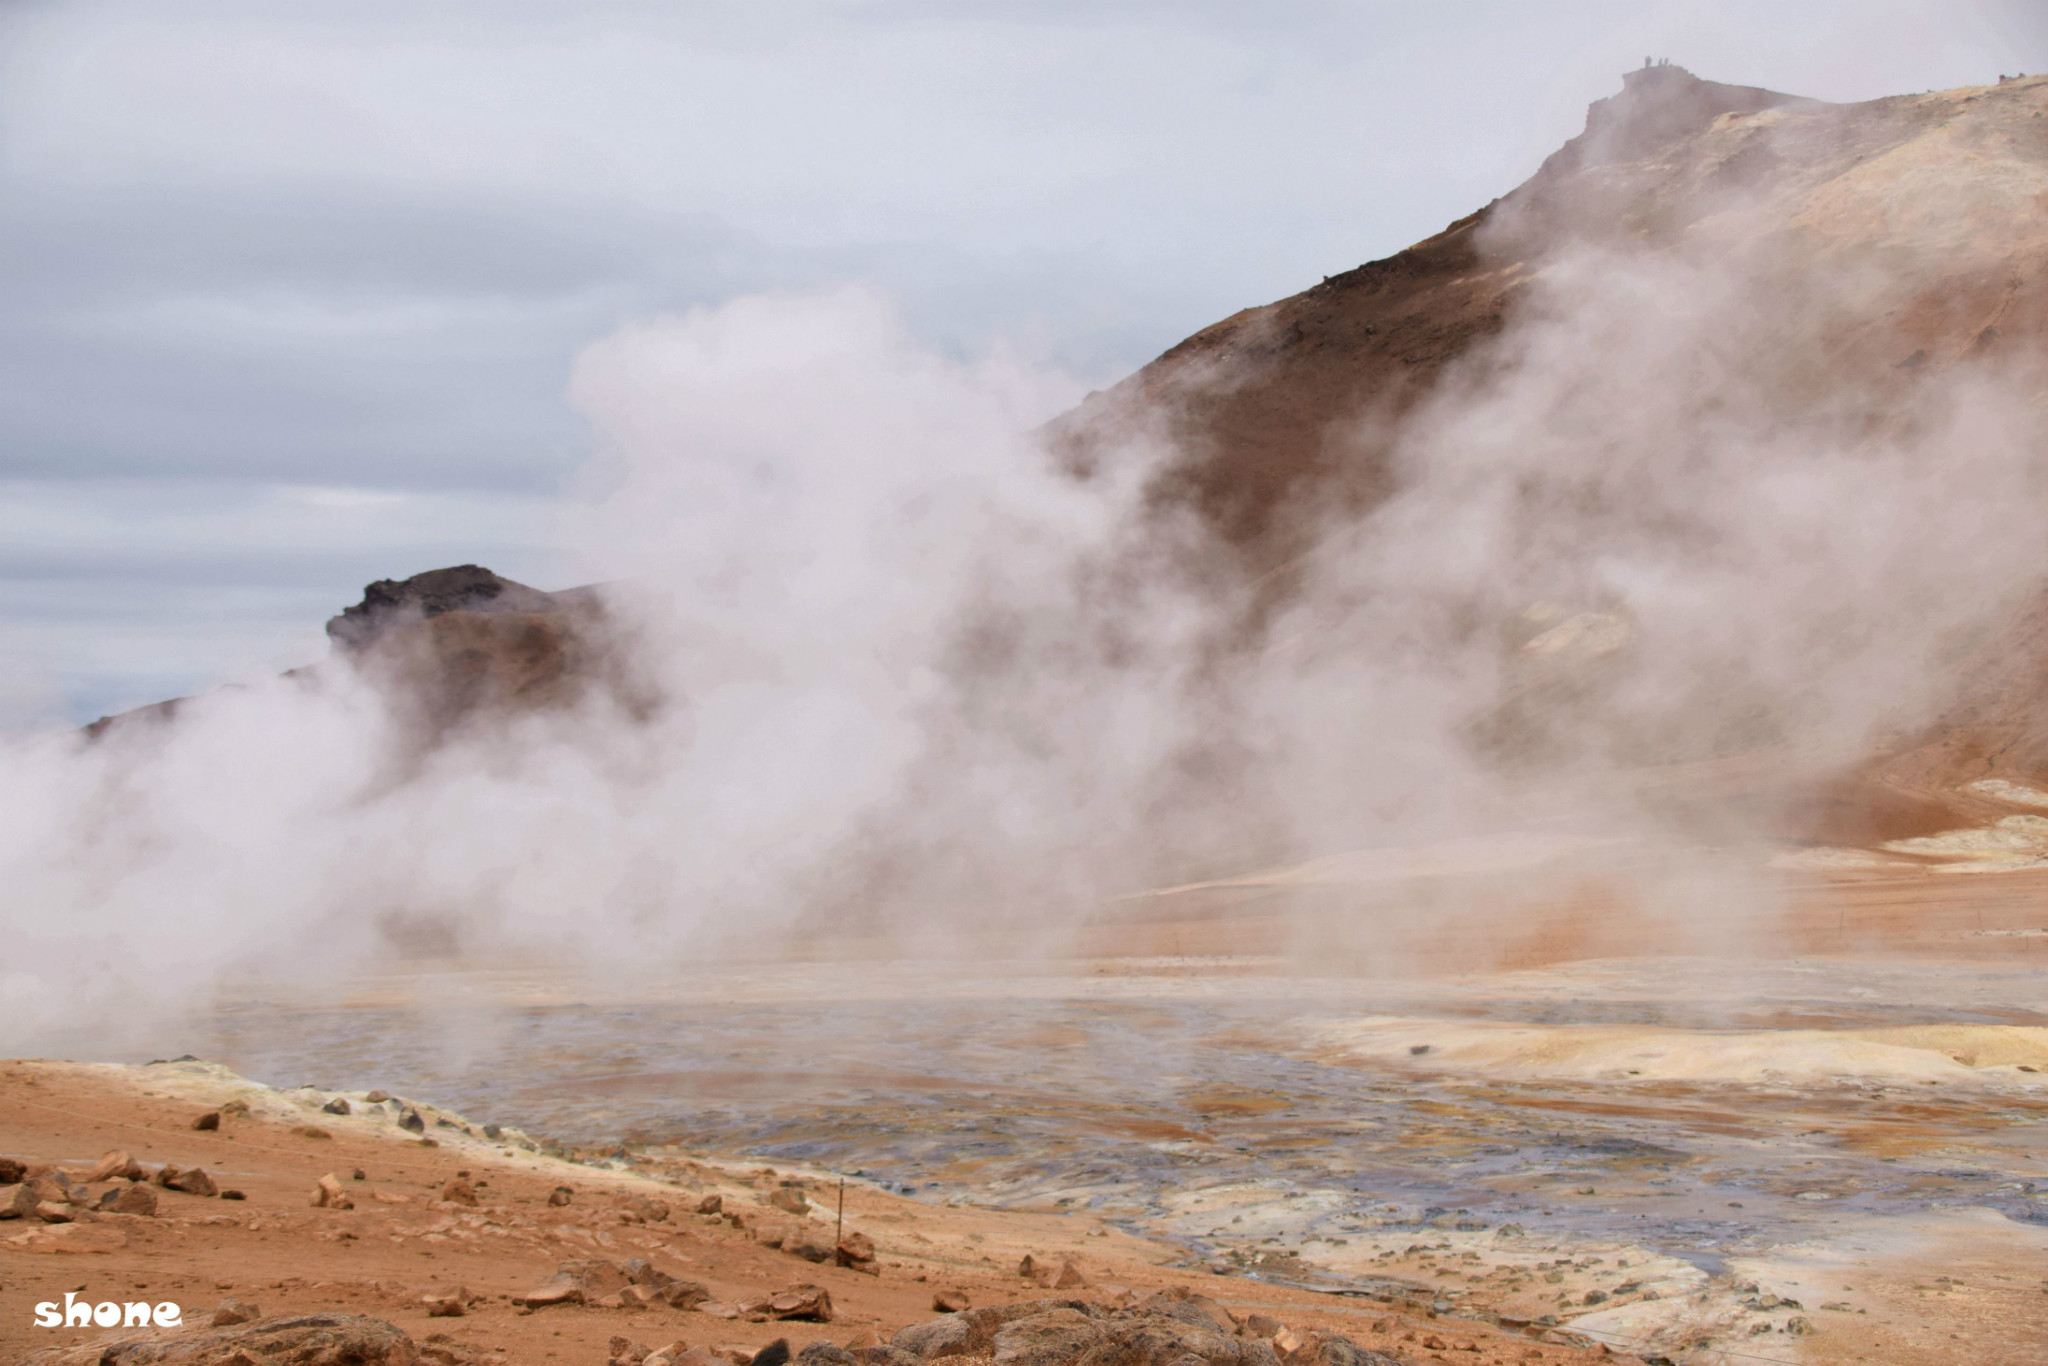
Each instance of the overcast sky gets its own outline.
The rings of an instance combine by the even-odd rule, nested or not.
[[[2035,0],[1714,0],[1413,0],[150,0],[100,4],[0,0],[0,723],[93,715],[318,657],[322,622],[373,579],[473,560],[546,587],[565,586],[549,520],[588,442],[563,393],[577,351],[631,319],[752,293],[866,282],[888,292],[930,344],[964,354],[1007,343],[1099,386],[1202,325],[1421,239],[1522,181],[1644,55],[1667,56],[1703,76],[1845,101],[2048,69],[2048,7]]]

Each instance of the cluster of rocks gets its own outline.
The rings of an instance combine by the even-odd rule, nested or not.
[[[782,1251],[815,1264],[831,1264],[871,1275],[879,1275],[880,1266],[876,1247],[868,1235],[858,1232],[844,1233],[834,1241],[827,1241],[806,1226],[781,1229],[766,1228],[759,1233],[758,1240],[763,1246]]]
[[[1392,1358],[1368,1350],[1339,1335],[1310,1332],[1297,1336],[1277,1321],[1257,1314],[1240,1319],[1205,1297],[1176,1288],[1123,1307],[1102,1307],[1077,1298],[1058,1297],[950,1313],[903,1329],[885,1344],[865,1332],[844,1344],[815,1340],[793,1355],[783,1339],[746,1358],[747,1366],[938,1366],[1148,1366],[1401,1366]],[[730,1366],[740,1357],[729,1350],[676,1342],[654,1350],[624,1337],[611,1340],[609,1366]]]
[[[110,1151],[89,1169],[74,1172],[47,1165],[30,1166],[13,1158],[0,1158],[0,1219],[35,1219],[48,1224],[69,1223],[101,1213],[152,1216],[158,1212],[158,1188],[196,1196],[238,1200],[247,1198],[241,1190],[221,1188],[203,1168],[166,1163],[153,1168],[141,1164],[124,1151]]]
[[[674,1278],[639,1257],[620,1262],[591,1258],[562,1261],[550,1281],[513,1299],[514,1304],[529,1311],[565,1304],[587,1304],[602,1308],[648,1308],[664,1304],[677,1309],[695,1309],[712,1301],[711,1291],[701,1283]]]
[[[1256,1314],[1239,1320],[1212,1300],[1176,1287],[1123,1307],[1104,1307],[1076,1298],[1048,1298],[947,1314],[900,1331],[885,1345],[856,1352],[829,1344],[814,1344],[798,1355],[799,1366],[913,1366],[947,1357],[987,1358],[998,1366],[1399,1366],[1392,1359],[1363,1348],[1339,1335],[1310,1332],[1297,1336],[1277,1321]]]
[[[35,1351],[23,1359],[23,1366],[253,1366],[258,1363],[346,1363],[355,1366],[484,1366],[485,1359],[459,1349],[422,1347],[400,1328],[379,1319],[349,1314],[318,1314],[279,1317],[193,1335],[142,1334],[131,1338]]]

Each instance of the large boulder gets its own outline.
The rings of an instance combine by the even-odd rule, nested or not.
[[[1071,1309],[1055,1308],[1007,1323],[996,1332],[993,1345],[995,1366],[1059,1366],[1084,1359],[1111,1339],[1109,1330],[1089,1315]]]
[[[406,1333],[388,1322],[364,1316],[337,1313],[277,1317],[252,1324],[195,1334],[166,1331],[73,1347],[48,1348],[23,1358],[23,1366],[413,1366],[421,1360],[418,1347]]]

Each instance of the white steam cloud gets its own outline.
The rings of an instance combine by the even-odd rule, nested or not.
[[[1396,434],[1399,492],[1366,518],[1321,527],[1295,593],[1241,646],[1254,595],[1181,573],[1201,534],[1144,496],[1163,451],[1141,443],[1090,483],[1059,475],[1028,431],[1076,399],[1075,384],[1006,355],[959,361],[922,349],[872,293],[756,298],[627,328],[582,355],[571,389],[599,438],[584,498],[565,522],[663,706],[635,715],[604,698],[464,731],[416,754],[373,680],[342,666],[205,697],[146,735],[12,740],[0,760],[0,1045],[196,1002],[232,967],[326,975],[392,952],[394,927],[433,925],[456,954],[648,969],[721,944],[801,933],[914,954],[996,925],[1046,945],[1109,896],[1278,859],[1461,836],[1567,831],[1681,846],[1767,836],[1772,812],[1738,807],[1691,831],[1608,773],[1757,754],[1808,778],[1852,761],[1880,726],[1911,722],[1942,696],[1946,649],[2011,603],[2045,560],[2038,376],[1971,361],[1927,378],[1830,366],[1828,330],[1874,308],[1863,275],[1807,280],[1708,240],[1665,251],[1589,247],[1552,259],[1529,282],[1513,329],[1467,362]]]

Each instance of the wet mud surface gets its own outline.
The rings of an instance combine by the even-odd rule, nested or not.
[[[1441,1065],[1427,1042],[1368,1057],[1332,1044],[1332,1030],[1398,1020],[1402,1040],[1489,1023],[1697,1031],[1710,1042],[1731,1032],[1880,1029],[1928,1024],[2036,1028],[2048,1023],[2048,988],[2036,973],[1973,966],[1609,964],[1407,987],[1247,973],[1241,964],[1168,962],[1076,971],[776,967],[596,998],[527,975],[425,974],[361,985],[349,1000],[308,1007],[253,999],[215,1016],[193,1049],[276,1085],[383,1086],[574,1144],[669,1144],[813,1163],[871,1178],[926,1200],[1094,1210],[1186,1249],[1191,1264],[1326,1288],[1369,1285],[1388,1269],[1452,1302],[1480,1289],[1420,1252],[1480,1240],[1496,1255],[1516,1248],[1632,1248],[1639,1274],[1603,1273],[1628,1295],[1662,1283],[1670,1294],[1781,1245],[1835,1241],[1892,1222],[1969,1209],[2048,1231],[2048,1072],[1941,1055],[1938,1078],[1904,1072],[1816,1077],[1795,1067],[1734,1080],[1614,1071],[1548,1075]],[[1522,1270],[1490,1254],[1488,1298],[1513,1290],[1528,1313],[1578,1291],[1585,1266],[1559,1291],[1561,1262]]]

